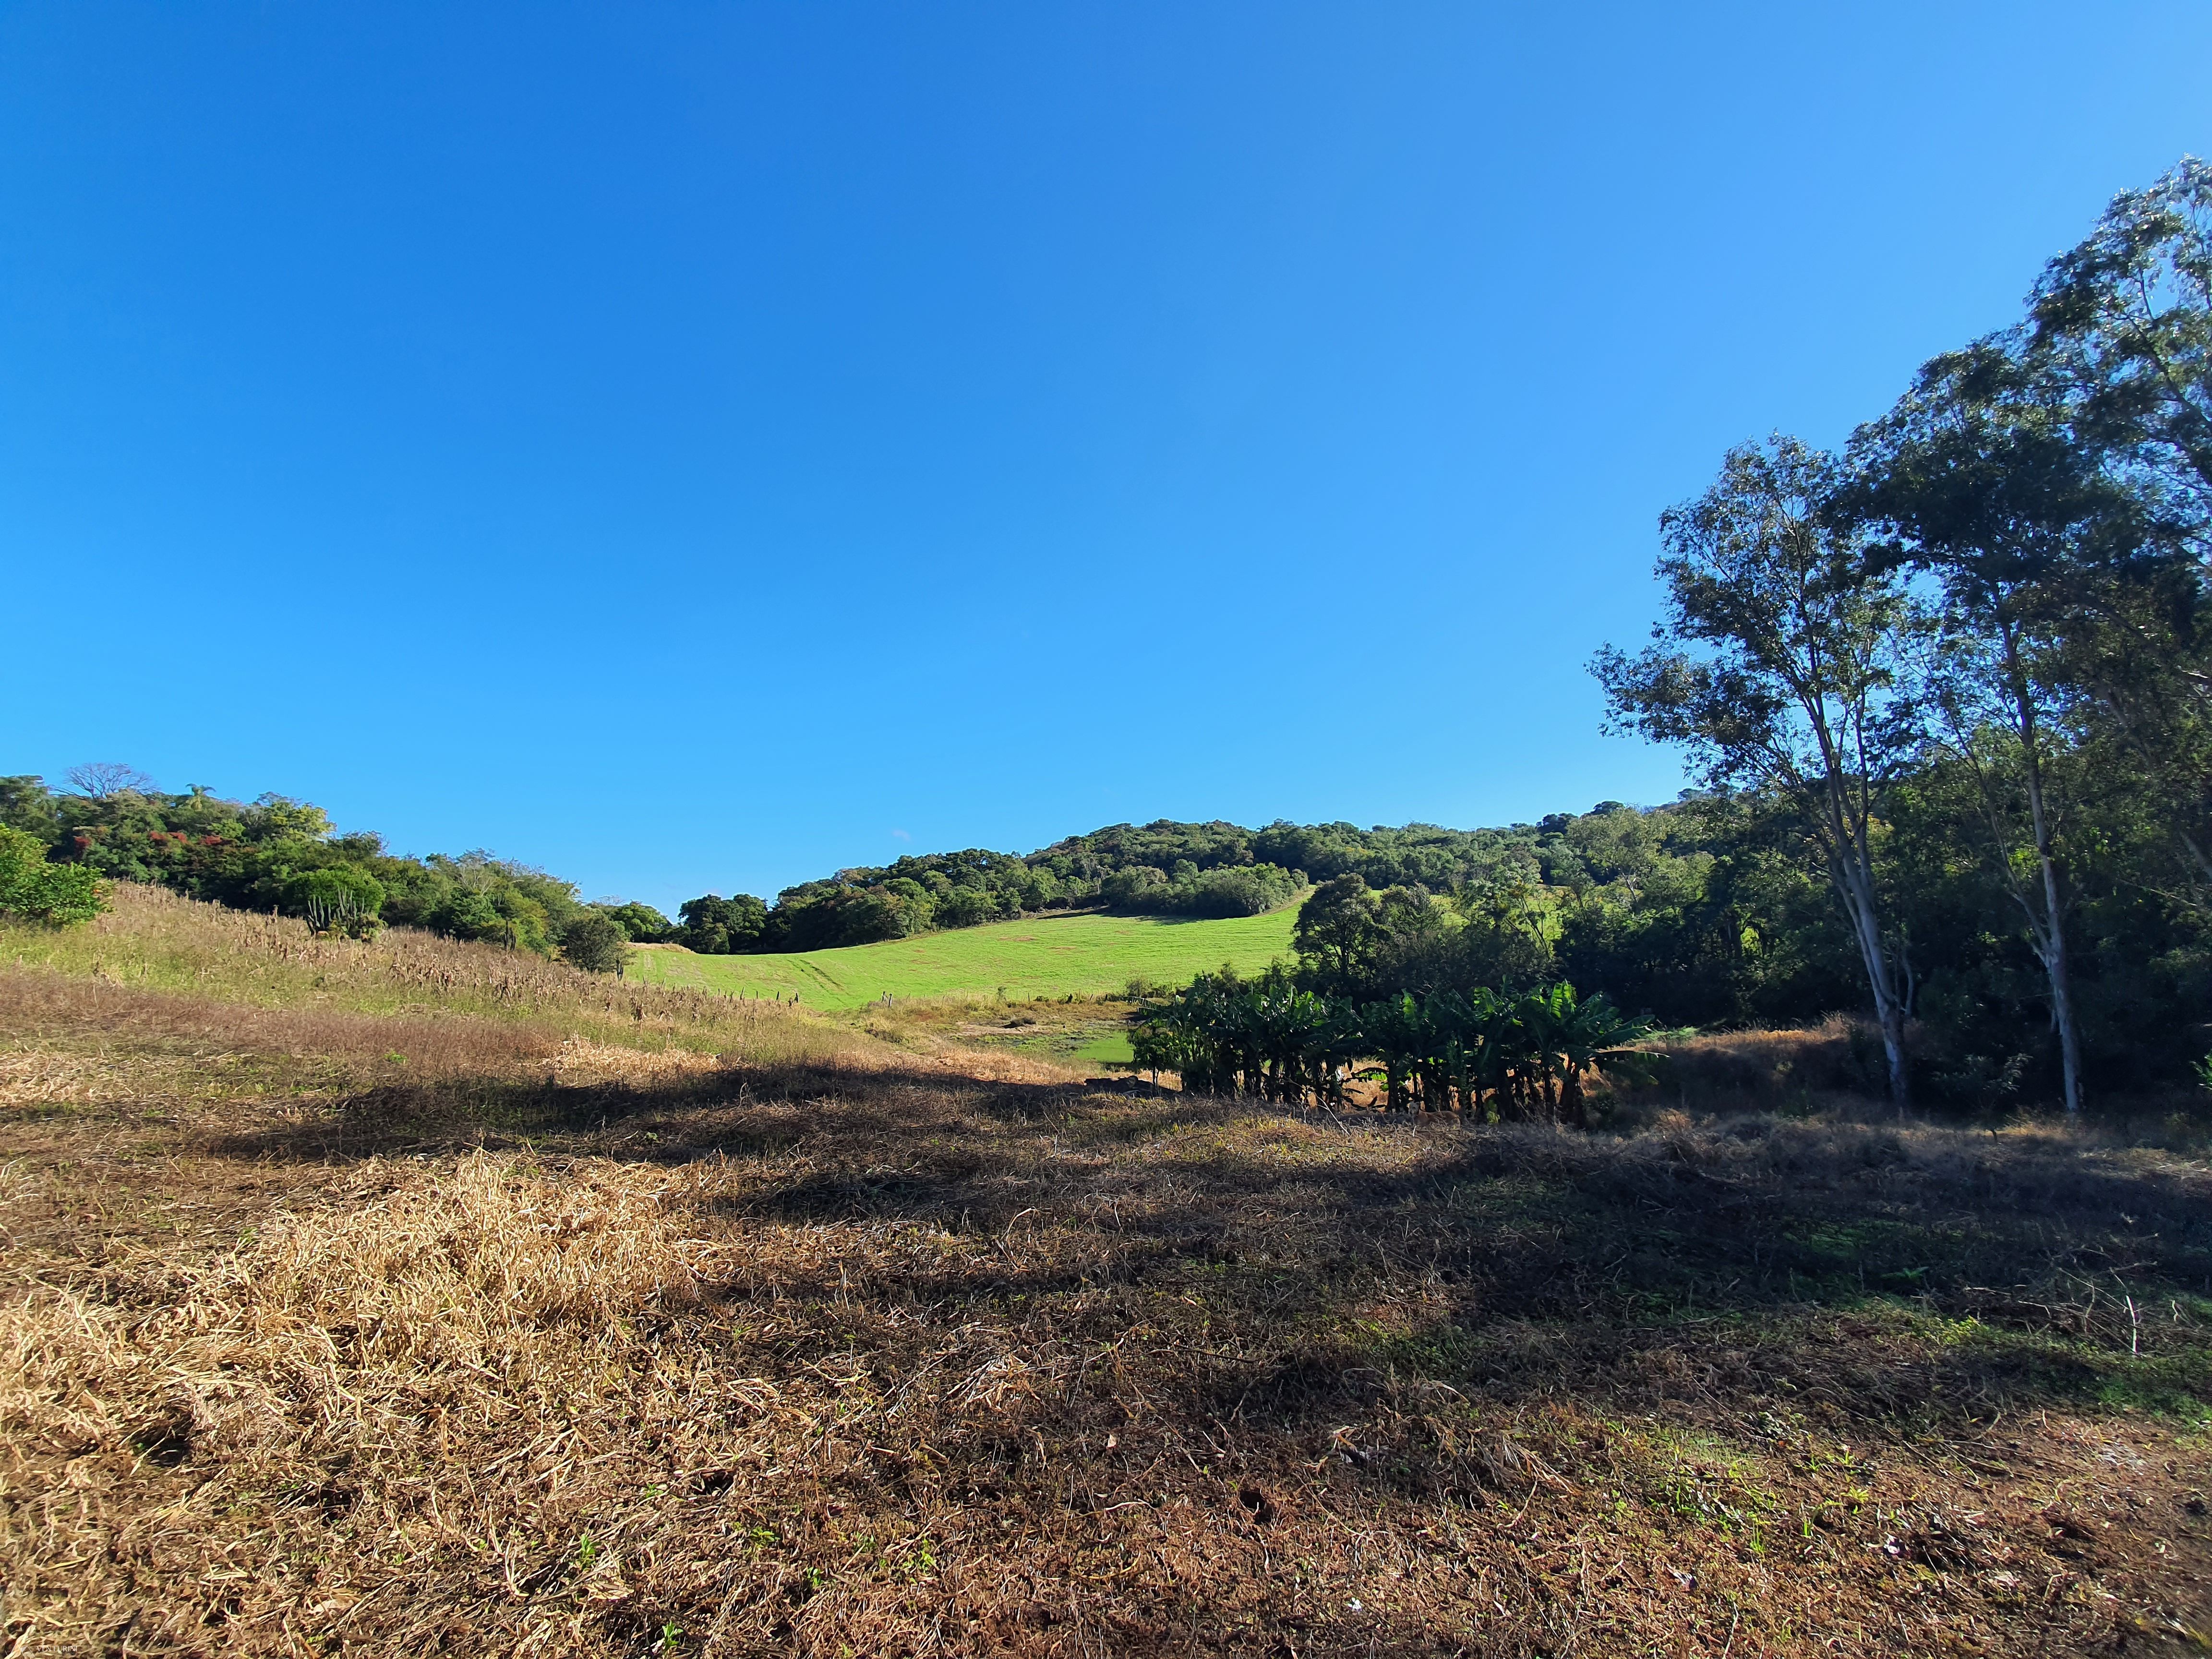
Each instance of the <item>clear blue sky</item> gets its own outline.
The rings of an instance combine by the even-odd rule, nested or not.
[[[572,877],[592,896],[757,890],[913,848],[1028,848],[1098,823],[1159,817],[1487,823],[1674,792],[1667,757],[1599,733],[1589,654],[1649,625],[1656,514],[1704,485],[1728,444],[1778,427],[1828,443],[1886,405],[1922,357],[2011,319],[2042,261],[2083,234],[2108,197],[2212,144],[2212,8],[2194,4],[1475,7],[1465,4],[134,5],[32,0],[0,15],[0,772],[120,759],[176,787],[298,793],[413,852],[486,847]]]

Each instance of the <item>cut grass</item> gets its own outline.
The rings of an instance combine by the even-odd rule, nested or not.
[[[385,1012],[339,955],[301,981],[297,941],[272,935],[265,967],[216,954],[198,991],[101,982],[0,938],[0,1654],[47,1654],[1020,1655],[1853,1655],[2203,1651],[2212,1621],[2212,1172],[2200,1158],[2043,1131],[1667,1113],[1617,1136],[1304,1116],[1240,1102],[1092,1093],[1015,1053],[976,1073],[884,1042],[1079,1033],[1098,1005],[922,1003],[834,1022],[756,1008],[754,1060],[722,1062],[722,999],[660,992],[630,1031],[548,1039],[593,1009],[591,981],[483,1003],[468,963]],[[164,957],[188,918],[140,908],[99,936],[104,974]]]
[[[675,946],[641,947],[629,970],[643,982],[688,987],[750,997],[796,997],[805,1005],[832,1009],[856,1007],[889,994],[896,998],[1005,993],[1010,1000],[1119,993],[1133,979],[1176,985],[1226,963],[1246,973],[1261,970],[1273,959],[1290,957],[1297,909],[1291,906],[1263,916],[1218,920],[1184,920],[1095,915],[1054,915],[937,933],[873,945],[803,953],[702,957]]]

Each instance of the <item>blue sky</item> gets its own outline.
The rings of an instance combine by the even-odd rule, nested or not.
[[[413,852],[483,847],[664,906],[704,890],[757,891],[912,848],[1030,848],[1099,823],[1160,817],[1491,823],[1675,791],[1669,757],[1600,732],[1590,653],[1649,627],[1656,514],[1704,485],[1729,443],[1779,428],[1829,443],[1887,404],[1923,356],[2012,319],[2041,262],[2083,234],[2108,197],[2212,144],[2212,9],[2198,4],[1490,8],[1461,5],[136,6],[37,0],[0,9],[0,773],[120,759],[175,787],[298,793]]]

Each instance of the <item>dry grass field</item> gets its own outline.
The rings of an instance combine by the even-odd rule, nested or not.
[[[1796,1655],[2182,1653],[2212,1646],[2212,1168],[2187,1146],[1881,1122],[1776,1084],[1774,1109],[1704,1115],[1646,1106],[1598,1135],[1280,1114],[1232,1102],[1110,1094],[1020,1053],[916,1052],[772,1007],[623,987],[434,940],[319,943],[292,926],[126,892],[116,914],[73,936],[0,932],[0,1659],[68,1654]],[[1698,1062],[1756,1083],[1758,1058]]]

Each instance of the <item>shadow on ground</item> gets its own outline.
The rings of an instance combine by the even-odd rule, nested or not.
[[[1317,1117],[1237,1103],[827,1066],[682,1072],[645,1085],[450,1084],[358,1092],[334,1112],[203,1139],[200,1151],[238,1170],[362,1170],[364,1192],[423,1192],[492,1152],[535,1217],[580,1186],[613,1194],[697,1253],[696,1277],[638,1304],[591,1352],[589,1375],[634,1379],[583,1418],[496,1389],[482,1431],[410,1405],[415,1435],[482,1432],[481,1449],[391,1452],[457,1464],[439,1512],[507,1503],[471,1535],[524,1538],[498,1560],[444,1544],[439,1583],[509,1641],[560,1585],[586,1582],[577,1534],[646,1553],[620,1594],[575,1591],[560,1615],[610,1653],[683,1640],[720,1650],[1289,1654],[1683,1650],[1889,1652],[1953,1629],[1990,1652],[2065,1651],[2203,1627],[2212,1547],[2202,1515],[2212,1286],[2212,1184],[2201,1164],[2049,1136],[1749,1116],[1615,1135]],[[482,1497],[469,1471],[525,1453],[552,1486]],[[302,1490],[387,1489],[335,1455]],[[497,1425],[544,1409],[544,1433]]]

